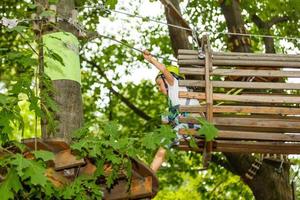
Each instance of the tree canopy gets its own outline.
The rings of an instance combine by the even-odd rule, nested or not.
[[[156,55],[160,56],[159,61],[169,65],[176,54],[167,25],[151,21],[165,22],[166,18],[163,5],[158,1],[149,1],[137,0],[128,2],[119,0],[96,1],[92,0],[75,0],[75,6],[79,13],[79,20],[86,29],[93,32],[97,30],[100,34],[122,41],[126,46],[104,37],[98,37],[92,40],[82,39],[80,52],[84,116],[85,126],[74,135],[78,141],[72,148],[83,155],[102,159],[96,164],[102,166],[106,160],[130,167],[125,158],[116,158],[113,150],[118,150],[123,155],[135,156],[150,164],[157,147],[171,141],[175,136],[169,127],[160,126],[160,115],[166,111],[167,103],[165,97],[158,92],[154,82],[154,77],[139,81],[141,74],[137,75],[137,70],[152,68],[144,62],[140,52],[127,47],[131,46],[141,50],[148,49]],[[34,1],[3,0],[0,4],[0,17],[19,19],[19,25],[11,29],[0,25],[0,145],[2,150],[10,146],[12,141],[18,141],[22,138],[40,136],[40,118],[45,116],[55,121],[51,111],[44,113],[40,105],[40,97],[36,90],[37,67],[38,63],[36,52],[39,46],[30,18],[37,6]],[[158,174],[160,182],[160,191],[154,199],[254,199],[253,193],[240,177],[227,170],[231,164],[222,153],[216,154],[209,169],[202,171],[201,155],[191,152],[181,152],[171,149],[168,155],[168,160]],[[270,35],[286,37],[291,39],[275,37],[271,41],[262,37],[250,36],[252,52],[300,53],[300,2],[296,0],[253,1],[249,0],[240,0],[239,2],[244,23],[248,33],[255,35]],[[13,199],[16,194],[25,198],[38,198],[54,196],[58,199],[71,199],[89,188],[96,192],[92,194],[94,199],[102,198],[94,182],[85,177],[79,179],[65,190],[59,190],[59,194],[44,177],[45,163],[52,155],[37,151],[36,160],[26,160],[17,153],[8,159],[0,160],[0,169],[7,167],[12,169],[6,173],[5,181],[1,182],[4,177],[0,177],[0,193],[5,195],[3,199]],[[179,5],[183,16],[192,28],[196,29],[199,37],[208,32],[214,49],[225,51],[233,49],[232,37],[224,33],[234,31],[228,29],[223,8],[232,4],[238,0],[211,1],[207,0],[191,0],[187,1],[171,0]],[[299,186],[300,182],[298,176],[299,158],[294,158],[290,176]],[[46,96],[45,104],[53,110],[57,109],[54,101]],[[113,178],[118,174],[112,174],[107,181],[108,185],[112,184]],[[150,9],[155,9],[155,14],[148,16],[143,13],[151,14]],[[114,11],[121,11],[133,15],[129,16]],[[46,78],[44,85],[52,87]],[[49,0],[49,3],[57,3],[59,0]],[[297,186],[297,197],[300,198],[299,188]],[[190,42],[193,49],[198,47]],[[28,184],[33,189],[28,191]],[[23,150],[20,145],[18,152]],[[87,148],[91,145],[96,148]]]

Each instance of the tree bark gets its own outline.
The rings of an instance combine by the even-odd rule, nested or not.
[[[72,80],[64,79],[59,80],[52,80],[54,91],[51,95],[57,104],[59,109],[57,113],[55,113],[55,117],[58,123],[54,133],[49,132],[48,123],[46,119],[42,119],[42,138],[49,138],[53,137],[66,139],[65,140],[70,143],[71,142],[72,132],[81,127],[83,123],[83,111],[82,102],[81,85],[77,82]],[[74,0],[60,0],[56,6],[57,8],[57,15],[61,18],[68,19],[72,16],[72,12],[75,8]],[[43,30],[43,33],[52,33],[58,31],[63,31],[71,33],[77,37],[78,37],[78,30],[73,26],[64,20],[65,21],[60,21],[55,25],[58,27],[54,28],[49,27],[45,30]],[[47,0],[37,0],[37,2],[41,4],[45,8],[49,7]]]
[[[245,154],[225,153],[225,154],[230,166],[226,167],[230,171],[235,174],[240,176],[243,181],[249,186],[257,200],[291,200],[292,198],[291,186],[289,182],[289,170],[290,166],[285,164],[281,173],[277,173],[275,169],[279,167],[278,163],[268,161],[264,161],[261,167],[254,178],[255,179],[250,180],[245,177],[245,175],[255,159],[255,157]],[[221,9],[226,21],[227,27],[230,32],[239,33],[246,33],[246,32],[242,15],[242,11],[238,0],[231,0],[229,4],[228,1],[221,1]],[[229,50],[236,52],[252,52],[249,38],[241,36],[229,36]],[[178,48],[186,48],[186,46],[187,37],[176,30],[169,29],[174,52],[177,52]],[[167,18],[170,22],[177,23],[169,19],[173,17],[166,11]],[[171,0],[178,9],[179,2],[178,0]],[[181,34],[181,38],[177,37]]]
[[[186,30],[181,30],[181,29],[169,26],[168,26],[171,43],[172,49],[173,47],[175,57],[177,57],[178,53],[178,49],[191,49],[191,45],[188,40],[188,37],[189,35]],[[183,25],[172,15],[172,13],[167,6],[166,8],[165,6],[165,13],[167,21],[170,24],[181,26]],[[179,1],[177,0],[170,0],[170,1],[179,12],[180,13]]]
[[[289,182],[289,165],[285,165],[283,169],[281,174],[277,173],[275,169],[278,167],[278,163],[263,162],[263,164],[254,179],[250,180],[245,177],[246,173],[251,166],[254,161],[253,157],[249,155],[241,154],[225,153],[225,155],[234,170],[232,172],[240,176],[244,181],[251,189],[254,195],[257,200],[272,200],[277,199],[284,200],[288,200],[292,199],[292,193],[291,186]],[[232,0],[231,3],[227,4],[224,1],[221,5],[221,10],[224,15],[228,29],[228,30],[232,30],[236,29],[241,30],[245,30],[243,19],[241,12],[240,4],[238,0]],[[252,52],[251,47],[249,43],[238,42],[238,45],[233,45],[232,51],[239,52]],[[234,39],[243,40],[237,37]]]

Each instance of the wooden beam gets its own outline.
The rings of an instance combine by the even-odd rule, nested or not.
[[[274,68],[278,67],[285,68],[300,68],[300,63],[298,62],[288,62],[276,61],[278,62],[272,61],[264,61],[258,60],[254,61],[244,60],[219,60],[213,59],[213,66],[231,66],[250,67],[270,67]],[[181,65],[203,65],[203,60],[196,59],[198,60],[178,60],[178,64]]]
[[[214,141],[213,150],[217,152],[221,152],[242,153],[261,153],[282,154],[300,154],[300,143],[293,143],[271,142],[259,142],[237,141],[231,141],[217,140],[219,141]],[[188,144],[184,143],[186,144],[179,144],[178,149],[185,151],[189,151],[202,152],[204,148],[191,148]],[[203,143],[203,141],[200,142]]]
[[[251,89],[274,89],[278,90],[280,89],[293,90],[300,90],[300,83],[280,83],[274,82],[276,83],[270,82],[252,82],[234,81],[212,81],[213,87],[224,88],[232,88]],[[205,87],[205,81],[195,80],[180,80],[179,83],[180,86],[197,87]]]
[[[257,118],[252,118],[245,116],[247,117],[241,118],[243,117],[214,117],[213,122],[216,125],[227,126],[248,127],[264,127],[268,128],[269,127],[271,128],[286,129],[288,133],[289,128],[290,129],[297,130],[300,132],[300,125],[299,120],[295,119],[273,119],[263,118],[265,119]],[[181,117],[179,122],[197,124],[198,120],[194,118],[190,117]]]
[[[213,112],[216,113],[250,113],[269,114],[275,114],[282,115],[280,114],[287,115],[300,115],[300,108],[288,107],[282,107],[254,106],[213,106]],[[180,112],[200,113],[205,112],[206,112],[206,110],[204,106],[180,106]]]
[[[238,131],[220,130],[218,134],[217,140],[227,139],[228,140],[249,140],[256,141],[254,140],[263,141],[267,141],[296,142],[300,142],[300,134],[287,134],[279,133],[259,132]],[[196,130],[192,129],[180,129],[178,134],[186,135],[199,136]]]
[[[251,61],[268,61],[291,62],[300,62],[300,57],[293,57],[283,56],[279,57],[275,56],[274,57],[268,56],[254,56],[256,55],[250,56],[232,55],[213,55],[213,59],[216,60],[232,60]],[[179,60],[198,60],[199,58],[197,54],[191,55],[190,55],[181,54],[177,56],[178,61]]]
[[[210,79],[210,74],[212,70],[212,57],[209,40],[210,39],[206,38],[207,43],[205,46],[205,83],[206,103],[206,118],[208,122],[212,123],[213,121],[213,85]],[[210,141],[206,143],[205,149],[203,155],[203,166],[208,168],[209,162],[211,159],[212,145],[212,141],[211,143]]]
[[[119,180],[119,182],[110,190],[104,190],[104,199],[109,200],[133,199],[146,198],[150,198],[153,196],[152,193],[152,178],[153,177],[149,176],[142,179],[133,179],[131,182],[131,186],[128,192],[127,187],[128,189],[128,184],[126,180]]]
[[[238,69],[213,69],[213,70],[210,75],[227,76],[240,76],[251,77],[255,76],[266,77],[293,77],[295,78],[300,77],[300,71],[291,71],[271,70],[258,70]],[[187,75],[204,75],[204,69],[202,68],[193,68],[181,67],[180,69],[180,73]]]
[[[75,155],[72,154],[70,149],[66,149],[68,150],[64,150],[56,154],[54,158],[55,170],[62,170],[76,167],[81,166],[85,164],[86,164],[84,160],[85,159],[77,159]]]
[[[233,52],[213,52],[213,56],[246,56],[250,57],[252,56],[273,57],[287,57],[300,58],[300,54],[273,54],[255,53],[251,53]],[[198,55],[199,52],[197,50],[179,49],[178,54],[194,55]]]
[[[230,95],[217,93],[213,93],[213,100],[226,101],[246,102],[261,103],[290,103],[299,104],[300,102],[300,96],[286,95],[287,96],[281,95]],[[188,98],[192,99],[205,100],[205,93],[193,92],[179,92],[179,97],[182,98]]]

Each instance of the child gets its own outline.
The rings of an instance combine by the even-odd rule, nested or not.
[[[149,62],[155,66],[160,72],[156,78],[156,84],[158,85],[159,91],[168,97],[169,110],[168,119],[168,123],[172,125],[173,128],[177,133],[180,128],[198,128],[200,127],[191,127],[187,124],[181,123],[180,124],[178,119],[180,115],[186,115],[187,113],[179,114],[179,105],[199,105],[198,101],[194,99],[186,99],[182,98],[180,99],[178,95],[180,91],[188,91],[186,87],[179,87],[178,80],[185,78],[179,72],[178,67],[172,66],[166,66],[155,59],[146,49],[143,53],[144,58]],[[164,161],[166,154],[166,149],[160,147],[156,154],[154,159],[150,166],[153,171],[156,172]]]

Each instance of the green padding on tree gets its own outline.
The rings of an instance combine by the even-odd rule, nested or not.
[[[77,38],[73,34],[66,32],[57,32],[53,33],[47,34],[43,36],[44,47],[45,57],[44,62],[45,60],[45,73],[53,80],[72,80],[76,81],[81,84],[80,64],[79,55],[79,43]]]

